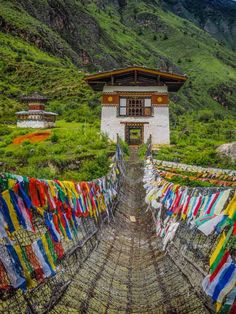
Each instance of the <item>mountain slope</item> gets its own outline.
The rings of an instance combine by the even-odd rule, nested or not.
[[[92,92],[82,79],[86,71],[94,71],[135,64],[156,67],[171,71],[184,71],[189,78],[185,85],[177,94],[171,95],[171,138],[173,146],[163,150],[162,158],[198,164],[228,166],[228,160],[221,161],[215,154],[215,148],[222,143],[235,140],[236,133],[234,119],[236,111],[236,53],[221,45],[217,40],[193,23],[180,17],[161,6],[160,1],[150,0],[146,1],[138,0],[99,0],[95,1],[69,0],[40,0],[36,2],[32,0],[0,0],[0,109],[0,121],[15,120],[15,111],[23,107],[19,100],[21,94],[39,91],[51,97],[47,108],[59,113],[59,119],[64,119],[68,122],[93,123],[96,127],[93,135],[98,133],[100,112],[99,95]],[[8,156],[9,137],[4,138],[4,131],[0,139],[3,143],[0,162],[12,159],[13,163],[16,155]],[[76,140],[71,150],[72,154],[77,151]],[[64,153],[63,158],[69,157],[64,145]],[[44,152],[37,157],[44,159]],[[31,173],[37,172],[37,166]],[[7,166],[5,170],[12,168]],[[29,166],[33,164],[29,161]]]
[[[157,5],[157,1],[113,1],[109,0],[87,1],[66,0],[62,1],[39,1],[21,0],[19,1],[0,1],[1,8],[0,13],[3,31],[22,38],[44,50],[59,56],[68,57],[76,64],[89,69],[107,69],[134,64],[139,64],[154,67],[162,67],[176,70],[178,65],[190,78],[185,87],[174,100],[186,109],[210,107],[220,111],[223,105],[234,110],[236,73],[235,68],[236,54],[222,46],[209,35],[190,22],[180,18]]]
[[[170,10],[174,13],[193,22],[200,27],[208,32],[214,37],[227,46],[235,50],[236,50],[236,2],[229,0],[204,0],[206,1],[198,0],[191,1],[185,0],[161,0],[163,7]]]

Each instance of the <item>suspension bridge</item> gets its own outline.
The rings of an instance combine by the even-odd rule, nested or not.
[[[72,195],[74,190],[64,186],[58,182],[59,197],[55,191],[54,202],[58,196],[62,204],[60,210],[65,210],[68,227],[66,231],[60,226],[53,231],[53,226],[57,225],[55,217],[47,219],[38,213],[32,204],[34,216],[31,221],[35,229],[34,233],[20,226],[10,236],[9,232],[1,240],[0,252],[1,268],[0,313],[29,313],[33,314],[54,313],[141,313],[216,313],[216,305],[202,289],[202,282],[207,275],[209,259],[219,240],[220,234],[212,234],[207,237],[195,228],[189,228],[186,223],[181,222],[174,239],[168,243],[166,250],[163,250],[162,239],[157,237],[157,225],[158,219],[156,209],[148,206],[145,201],[146,193],[143,182],[144,174],[143,162],[139,160],[136,148],[131,148],[128,162],[124,160],[119,144],[116,155],[110,174],[103,181],[95,182],[98,186],[89,185],[89,192],[82,189],[84,205],[88,210],[77,216],[73,222],[73,210],[84,206],[72,203],[79,195]],[[27,253],[31,244],[44,236],[47,231],[52,239],[40,249],[46,264],[52,267],[52,273],[39,279],[39,269],[45,270],[36,251],[32,251],[39,261],[38,265]],[[8,272],[10,268],[18,279],[26,276],[26,286],[13,286],[13,281]],[[27,198],[21,193],[21,186],[13,191],[19,194],[19,198],[26,202]],[[11,255],[10,244],[18,257],[14,263]],[[72,219],[68,214],[68,207],[72,208]],[[229,195],[232,196],[235,191],[231,186]],[[73,235],[67,240],[69,228]],[[12,178],[19,184],[19,178]],[[51,205],[54,211],[59,207],[55,206]],[[47,193],[47,203],[51,198]],[[6,199],[2,197],[1,206]],[[233,305],[233,301],[229,308],[229,312]],[[147,155],[150,155],[150,146]],[[59,216],[59,221],[64,216]],[[3,250],[6,245],[8,250]],[[86,196],[90,202],[86,202]],[[16,265],[18,261],[22,265]],[[69,196],[67,201],[65,195]]]

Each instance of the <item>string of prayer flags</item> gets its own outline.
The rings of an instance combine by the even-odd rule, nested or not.
[[[39,283],[46,278],[55,275],[58,261],[63,257],[64,253],[61,243],[55,243],[47,231],[41,238],[26,246],[22,246],[15,244],[0,245],[0,267],[1,289],[9,289],[11,285],[15,288],[21,288],[22,290],[26,290],[26,288],[31,288],[35,285],[35,281]]]
[[[109,182],[99,179],[97,181],[76,183],[68,181],[50,180],[40,180],[32,178],[21,178],[21,181],[18,181],[18,176],[11,175],[11,187],[0,194],[0,237],[7,237],[6,231],[12,233],[22,228],[35,233],[35,227],[33,223],[33,211],[39,213],[44,219],[45,224],[55,241],[60,241],[61,234],[66,235],[67,239],[72,239],[75,232],[78,227],[77,219],[82,216],[85,217],[89,216],[97,219],[99,212],[107,211],[110,201],[116,196],[115,189],[116,182]],[[112,169],[114,180],[114,169]]]
[[[201,179],[204,181],[206,181],[223,186],[236,186],[236,171],[232,170],[225,169],[207,168],[191,165],[177,163],[157,160],[154,160],[153,162],[158,171],[162,172],[161,176],[167,176],[171,179],[175,175],[180,175],[181,177],[181,172],[186,172],[189,174],[196,174],[192,179],[197,179],[197,180]]]
[[[45,279],[55,275],[57,271],[58,262],[64,257],[64,249],[62,245],[62,239],[69,240],[77,239],[78,232],[81,225],[81,217],[92,217],[97,221],[100,213],[106,212],[109,220],[109,210],[113,201],[117,194],[119,171],[118,165],[115,162],[111,167],[110,173],[105,177],[89,182],[79,182],[52,180],[43,180],[19,176],[11,174],[2,174],[0,178],[1,187],[0,191],[0,237],[1,241],[0,248],[0,290],[19,289],[25,290],[33,287],[41,282]],[[38,238],[32,241],[29,236],[30,244],[20,244],[17,236],[23,229],[27,233],[34,233],[33,239]],[[42,230],[36,225],[36,221],[40,216],[43,223]],[[38,237],[36,232],[40,233]]]
[[[203,281],[202,286],[205,293],[211,297],[213,302],[215,302],[217,311],[223,314],[230,313],[235,306],[236,290],[236,265],[232,258],[232,254],[236,247],[236,193],[235,189],[231,188],[220,190],[208,188],[192,188],[181,186],[165,180],[165,175],[162,177],[163,172],[156,169],[155,163],[151,158],[147,158],[145,166],[144,176],[143,180],[146,191],[146,196],[145,200],[147,204],[156,210],[156,234],[163,239],[163,249],[165,250],[169,242],[172,241],[179,226],[179,221],[181,220],[187,223],[190,228],[196,228],[207,236],[214,232],[220,234],[219,239],[209,259],[210,273]],[[165,218],[161,219],[164,210]],[[196,177],[201,176],[196,173]],[[218,175],[222,178],[222,174]]]
[[[217,230],[221,230],[217,227],[227,223],[227,219],[236,220],[236,214],[234,209],[236,204],[236,194],[235,190],[231,200],[230,200],[233,190],[231,189],[227,189],[213,193],[210,189],[205,190],[197,188],[190,189],[187,187],[171,183],[160,177],[159,173],[156,172],[155,168],[152,164],[148,163],[145,170],[146,177],[144,177],[145,187],[147,191],[146,201],[149,205],[156,201],[159,201],[166,210],[166,214],[170,216],[174,215],[196,226],[201,231],[207,235]],[[229,203],[227,208],[224,207]],[[204,194],[206,190],[208,194]]]

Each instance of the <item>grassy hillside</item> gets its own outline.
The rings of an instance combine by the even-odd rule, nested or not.
[[[51,56],[28,44],[20,39],[0,33],[0,54],[1,58],[0,65],[0,104],[1,108],[0,119],[0,170],[4,171],[45,178],[51,178],[56,177],[66,179],[72,178],[82,180],[103,176],[108,171],[109,157],[114,153],[114,145],[108,144],[107,139],[99,135],[99,125],[100,109],[97,105],[98,100],[92,92],[83,81],[84,74],[78,71],[72,63]],[[44,142],[34,143],[27,141],[17,145],[12,144],[14,139],[21,135],[38,131],[30,129],[18,129],[13,125],[5,125],[10,121],[15,122],[15,112],[26,106],[19,101],[19,95],[31,93],[36,90],[40,91],[49,96],[51,99],[47,108],[59,113],[59,120],[49,139]],[[67,122],[60,120],[64,118]]]
[[[123,10],[121,16],[113,5],[106,6],[105,10],[100,10],[94,3],[86,7],[106,33],[120,49],[123,57],[127,58],[128,62],[157,67],[156,66],[168,65],[168,63],[178,65],[189,76],[189,80],[180,93],[178,94],[179,98],[174,101],[189,110],[210,107],[215,110],[221,111],[222,107],[219,103],[214,100],[214,96],[219,92],[223,93],[226,98],[227,106],[235,110],[234,103],[236,96],[235,88],[236,84],[236,75],[235,66],[236,54],[230,50],[222,46],[208,34],[198,28],[190,22],[180,18],[169,12],[165,12],[156,6],[148,4],[142,1],[129,1],[127,6]],[[224,86],[227,86],[230,92],[224,92]],[[113,54],[117,53],[115,48]],[[145,55],[146,51],[150,54]],[[136,56],[133,57],[134,52]]]
[[[65,58],[71,55],[62,49],[68,47],[79,55],[81,51],[85,51],[84,61],[77,60],[80,65],[89,68],[106,69],[133,64],[137,64],[149,66],[176,69],[176,66],[180,67],[189,77],[187,84],[173,101],[188,110],[210,107],[213,110],[225,112],[225,107],[235,110],[236,91],[236,75],[235,66],[236,54],[232,51],[221,45],[207,33],[203,31],[190,22],[179,17],[168,11],[164,11],[154,2],[148,2],[132,0],[127,1],[127,5],[119,7],[112,1],[97,1],[86,2],[70,0],[61,2],[54,6],[47,1],[40,1],[34,4],[30,1],[22,0],[20,1],[0,1],[0,16],[4,22],[1,27],[6,32],[19,36],[50,53],[58,55],[61,53]],[[79,29],[71,13],[84,25]],[[74,61],[73,57],[69,58]]]
[[[19,99],[22,94],[28,94],[34,91],[42,92],[50,98],[49,104],[49,108],[57,112],[66,119],[72,119],[79,122],[86,120],[91,122],[99,117],[98,98],[88,87],[83,79],[84,73],[78,70],[71,62],[51,56],[20,39],[6,34],[0,33],[0,105],[1,109],[0,116],[1,121],[15,120],[15,111],[22,108],[22,104]]]
[[[31,1],[0,1],[0,23],[2,31],[0,36],[0,119],[2,123],[15,120],[14,112],[25,107],[19,101],[19,96],[34,91],[42,92],[51,98],[47,108],[59,113],[59,123],[55,131],[58,143],[52,144],[50,139],[37,145],[28,143],[17,146],[12,145],[12,140],[22,132],[33,132],[28,130],[18,130],[1,126],[0,142],[2,169],[31,175],[71,177],[80,178],[90,178],[90,171],[85,170],[81,164],[69,173],[67,159],[70,167],[80,157],[85,162],[88,153],[99,175],[107,171],[107,158],[115,147],[107,145],[107,140],[99,135],[99,120],[100,116],[99,95],[93,93],[83,81],[84,71],[99,70],[136,64],[175,70],[179,67],[190,77],[180,92],[171,96],[171,147],[160,149],[159,158],[213,166],[236,167],[227,160],[220,160],[214,149],[223,143],[235,140],[236,132],[235,128],[236,74],[235,66],[236,54],[220,44],[208,34],[190,22],[162,9],[153,1],[127,1],[127,5],[120,6],[114,1],[96,1],[86,2],[70,0],[62,1],[55,6],[48,1],[37,1],[37,5]],[[92,131],[88,138],[97,143],[94,148],[88,143],[84,142],[80,151],[80,142],[72,140],[73,136],[77,138],[83,137],[86,128]],[[67,128],[69,139],[64,135]],[[67,150],[67,139],[71,145]],[[75,122],[76,132],[72,129]]]
[[[19,137],[33,132],[38,133],[38,130],[30,129],[18,129],[14,126],[9,128],[5,126],[0,128],[0,153],[1,171],[42,178],[50,178],[82,180],[91,180],[102,176],[108,172],[109,168],[109,157],[113,156],[115,150],[115,146],[109,143],[105,137],[99,135],[98,123],[80,123],[76,122],[70,123],[61,120],[57,122],[56,128],[51,131],[51,136],[45,141],[33,143],[27,139],[20,144],[13,144],[13,140]]]
[[[236,22],[235,18],[236,14],[236,4],[234,0],[196,0],[192,1],[186,0],[160,0],[164,8],[167,8],[176,14],[189,20],[193,22],[207,31],[214,37],[216,38],[227,46],[235,50],[236,48],[235,35],[236,37]]]

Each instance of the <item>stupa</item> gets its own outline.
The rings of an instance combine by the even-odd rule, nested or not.
[[[39,93],[35,92],[29,96],[23,96],[21,97],[21,101],[29,103],[28,104],[28,111],[21,111],[16,113],[18,119],[17,120],[17,127],[22,128],[51,128],[55,127],[56,118],[57,114],[52,112],[49,112],[45,111],[45,104],[48,100],[48,98],[39,94]]]

